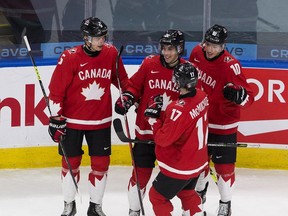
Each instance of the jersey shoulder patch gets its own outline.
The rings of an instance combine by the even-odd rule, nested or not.
[[[150,55],[146,56],[142,61],[141,64],[142,66],[145,62],[146,65],[150,65],[151,63],[155,61],[156,55]]]
[[[225,56],[224,58],[224,62],[228,63],[229,62],[233,61],[235,59],[233,57],[229,56]]]
[[[105,47],[110,48],[115,47],[113,45],[108,43],[104,43],[104,45]]]
[[[156,55],[149,55],[144,59],[153,59],[155,56]]]
[[[180,99],[175,102],[175,106],[179,106],[182,107],[185,105],[185,101],[182,99]]]
[[[67,50],[69,54],[73,54],[77,52],[77,48],[75,47]]]

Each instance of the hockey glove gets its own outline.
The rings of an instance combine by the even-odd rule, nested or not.
[[[150,101],[148,101],[147,107],[145,111],[144,110],[144,115],[148,117],[155,118],[159,118],[160,116],[161,111],[163,104],[163,96],[161,95],[156,95],[151,97]]]
[[[56,117],[50,117],[49,120],[49,126],[48,131],[51,137],[54,142],[59,142],[61,136],[64,136],[66,133],[66,119],[60,117],[60,119],[58,120],[54,118]]]
[[[126,91],[128,92],[123,92],[122,95],[122,99],[121,101],[121,97],[118,98],[115,104],[115,112],[121,115],[123,115],[127,113],[130,107],[134,104],[135,100],[135,99],[134,95],[130,92]],[[123,99],[123,104],[122,102]]]
[[[236,104],[240,104],[246,99],[247,95],[247,93],[246,89],[241,86],[237,86],[232,83],[227,83],[224,88],[223,91],[224,97],[229,100],[236,103]]]

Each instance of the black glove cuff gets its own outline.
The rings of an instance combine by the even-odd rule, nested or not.
[[[131,99],[132,105],[135,103],[135,96],[133,95],[134,94],[129,91],[126,91],[122,93],[122,96],[125,96],[129,98],[130,101]]]
[[[66,126],[66,120],[65,118],[61,118],[58,120],[54,118],[56,117],[50,117],[49,120],[49,126],[59,129],[65,128]]]
[[[241,87],[240,86],[240,91],[239,89],[237,93],[238,93],[237,101],[236,99],[235,103],[239,105],[240,104],[245,100],[247,96],[247,92],[245,88]]]
[[[147,108],[144,113],[144,114],[146,117],[159,118],[160,116],[160,111],[156,109],[151,108]]]

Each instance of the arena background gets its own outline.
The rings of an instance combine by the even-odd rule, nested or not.
[[[0,168],[27,168],[60,166],[60,157],[57,152],[57,144],[52,142],[47,132],[48,114],[40,87],[25,46],[23,42],[23,35],[27,34],[46,92],[54,68],[61,52],[71,47],[82,43],[79,27],[82,20],[90,16],[96,16],[100,18],[108,25],[109,33],[108,41],[118,47],[124,45],[123,60],[130,76],[134,73],[144,57],[158,52],[158,41],[161,34],[169,28],[181,29],[185,33],[186,39],[184,58],[188,58],[192,48],[202,40],[203,32],[211,25],[215,23],[226,26],[230,32],[226,49],[232,54],[239,59],[244,67],[244,72],[256,95],[256,100],[252,107],[243,111],[239,128],[239,143],[253,143],[255,148],[238,148],[237,167],[272,169],[288,169],[288,138],[287,134],[288,124],[288,113],[287,108],[288,92],[287,88],[288,78],[287,70],[288,66],[288,25],[287,0],[248,0],[234,1],[232,5],[230,0],[145,0],[111,0],[107,1],[85,0],[26,0],[1,0],[0,5],[0,136]],[[131,165],[131,159],[128,145],[120,142],[112,129],[112,147],[111,165]],[[133,135],[135,114],[132,109],[128,116],[132,135]],[[89,159],[85,153],[82,165],[89,165]],[[114,102],[119,94],[116,89],[112,88]],[[113,118],[124,118],[114,113]],[[86,145],[83,150],[87,153]]]

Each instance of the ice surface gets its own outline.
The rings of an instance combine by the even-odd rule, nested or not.
[[[60,175],[60,167],[56,168],[0,170],[0,216],[14,216],[18,215],[25,216],[44,216],[61,215],[63,208],[63,204]],[[239,167],[236,171],[237,176],[232,204],[232,216],[263,216],[288,215],[288,171],[277,170],[240,169]],[[108,177],[106,192],[104,196],[103,209],[107,216],[123,216],[128,215],[127,183],[131,173],[131,167],[119,166],[111,166]],[[89,200],[87,178],[89,171],[89,167],[81,167],[81,178],[79,188],[81,193],[82,203],[80,201],[80,196],[76,195],[77,209],[77,216],[85,216],[87,211]],[[210,186],[207,195],[207,201],[205,206],[208,216],[216,215],[218,204],[219,196],[216,185],[211,178]],[[154,215],[147,195],[144,200],[145,215],[150,216]],[[175,206],[173,216],[181,216],[181,209],[179,200],[175,197],[172,201]],[[156,167],[153,173],[153,180],[158,170]]]

